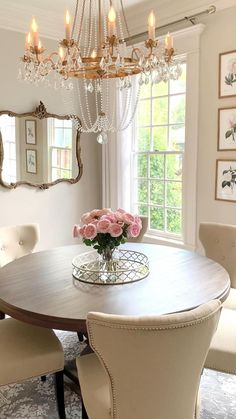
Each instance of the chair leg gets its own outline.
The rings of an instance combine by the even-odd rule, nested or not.
[[[56,394],[57,406],[59,417],[61,419],[66,419],[65,411],[64,396],[64,388],[63,371],[60,371],[55,373],[55,380]]]
[[[5,313],[4,313],[0,311],[0,320],[6,319],[5,318]]]
[[[84,337],[83,333],[79,332],[77,332],[77,337],[78,335],[79,342],[83,342],[84,341]]]
[[[82,411],[82,419],[89,419],[89,418],[86,411],[83,401],[82,397],[81,396]]]

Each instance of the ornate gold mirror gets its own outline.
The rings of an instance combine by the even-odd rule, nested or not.
[[[75,128],[69,115],[64,116],[48,113],[43,103],[41,101],[40,104],[33,112],[19,114],[8,110],[0,111],[0,184],[4,187],[12,189],[20,185],[30,185],[41,189],[45,189],[60,182],[76,183],[81,177],[83,168],[80,155],[81,151],[80,146],[80,135],[79,130]],[[77,123],[76,125],[80,127],[81,123],[77,116],[73,116]]]

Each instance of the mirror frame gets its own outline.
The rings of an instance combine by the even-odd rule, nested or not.
[[[4,154],[4,149],[2,137],[0,131],[0,185],[6,188],[10,189],[14,189],[18,186],[22,185],[26,185],[38,188],[42,190],[48,189],[49,187],[54,185],[58,183],[65,182],[72,184],[77,183],[80,179],[82,175],[83,171],[83,165],[81,159],[80,133],[81,123],[80,118],[73,114],[73,120],[77,121],[79,127],[76,131],[76,155],[78,167],[78,175],[74,178],[68,178],[70,179],[62,178],[56,179],[55,181],[47,183],[39,184],[26,181],[20,181],[8,183],[4,182],[2,177]],[[20,113],[16,113],[12,111],[6,110],[0,111],[0,116],[5,114],[11,117],[32,117],[40,119],[40,120],[48,118],[64,119],[68,120],[72,119],[70,115],[60,115],[49,113],[41,100],[40,103],[33,112]]]

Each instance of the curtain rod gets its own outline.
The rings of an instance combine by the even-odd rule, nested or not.
[[[178,20],[174,21],[171,22],[155,28],[155,31],[174,25],[179,23],[186,22],[191,22],[194,26],[196,23],[196,21],[195,21],[197,17],[207,14],[212,14],[216,12],[216,7],[213,5],[207,9],[201,12],[194,14],[195,15],[185,16],[185,17]],[[138,38],[143,37],[149,32],[145,31],[129,37],[124,40],[127,42],[132,41]]]

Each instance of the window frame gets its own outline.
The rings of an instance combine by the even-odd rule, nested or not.
[[[183,188],[182,192],[183,208],[182,212],[183,226],[183,236],[178,238],[164,235],[159,232],[157,234],[149,230],[145,236],[145,241],[150,242],[174,245],[192,250],[196,250],[196,228],[197,206],[196,198],[197,194],[197,162],[198,140],[198,127],[199,83],[199,61],[200,37],[205,27],[202,23],[193,27],[181,30],[172,34],[174,38],[175,48],[178,54],[186,56],[187,73],[186,74],[186,103],[185,126],[185,151],[183,161]],[[132,143],[130,149],[131,154],[130,169],[131,176],[130,181],[130,209],[132,209],[131,203],[134,201],[132,196],[133,188],[132,182],[133,178],[133,157],[132,152],[135,133],[135,128],[132,131]]]

